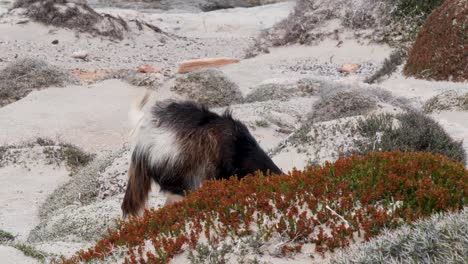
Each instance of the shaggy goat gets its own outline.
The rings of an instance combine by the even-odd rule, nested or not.
[[[266,173],[281,174],[282,172],[260,147],[245,125],[232,117],[228,110],[222,116],[212,112],[202,105],[189,101],[179,101],[167,100],[154,103],[148,115],[142,117],[137,127],[129,171],[129,179],[122,207],[124,218],[129,214],[136,215],[141,211],[147,200],[151,187],[152,180],[160,186],[161,191],[168,195],[166,204],[174,202],[177,196],[180,200],[186,191],[193,191],[200,187],[205,180],[212,179],[227,179],[231,176],[243,177],[259,170]],[[148,101],[146,96],[141,103],[144,104]]]

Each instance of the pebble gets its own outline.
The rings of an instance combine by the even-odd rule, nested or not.
[[[83,51],[76,51],[72,53],[71,57],[73,58],[85,60],[88,56],[88,53],[89,52],[81,50]]]

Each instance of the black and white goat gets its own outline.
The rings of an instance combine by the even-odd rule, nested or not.
[[[181,199],[185,192],[194,190],[200,187],[205,180],[212,179],[226,179],[233,175],[240,178],[259,170],[265,173],[281,174],[282,172],[261,148],[244,124],[232,117],[228,110],[222,116],[212,112],[202,105],[189,101],[183,101],[166,100],[154,103],[149,112],[143,115],[135,131],[130,167],[128,184],[122,206],[123,215],[137,215],[145,206],[153,181],[159,185],[162,192],[167,193],[166,205]],[[140,106],[148,102],[146,95]]]

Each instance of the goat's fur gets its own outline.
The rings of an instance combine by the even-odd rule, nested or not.
[[[181,101],[167,100],[155,103],[146,115],[138,115],[139,121],[134,133],[134,141],[130,166],[128,185],[122,205],[124,217],[129,214],[136,215],[140,212],[146,203],[151,186],[152,181],[158,184],[161,190],[168,194],[168,200],[174,201],[178,200],[188,191],[197,190],[206,179],[227,179],[231,176],[243,177],[259,170],[266,173],[282,174],[280,170],[260,147],[245,125],[232,117],[230,112],[226,111],[222,116],[210,111],[202,105],[189,101]],[[140,110],[148,100],[146,94],[139,106]]]

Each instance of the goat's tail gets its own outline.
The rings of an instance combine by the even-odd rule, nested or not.
[[[133,100],[129,113],[129,118],[132,129],[133,128],[131,133],[130,134],[132,135],[139,125],[144,116],[143,107],[147,104],[149,100],[151,95],[149,90],[146,90],[144,95]]]
[[[139,214],[146,204],[151,187],[151,177],[148,172],[141,160],[135,160],[132,156],[132,161],[128,172],[129,176],[126,192],[123,201],[121,208],[123,213],[123,217],[126,218],[129,214],[133,216],[137,216]]]

